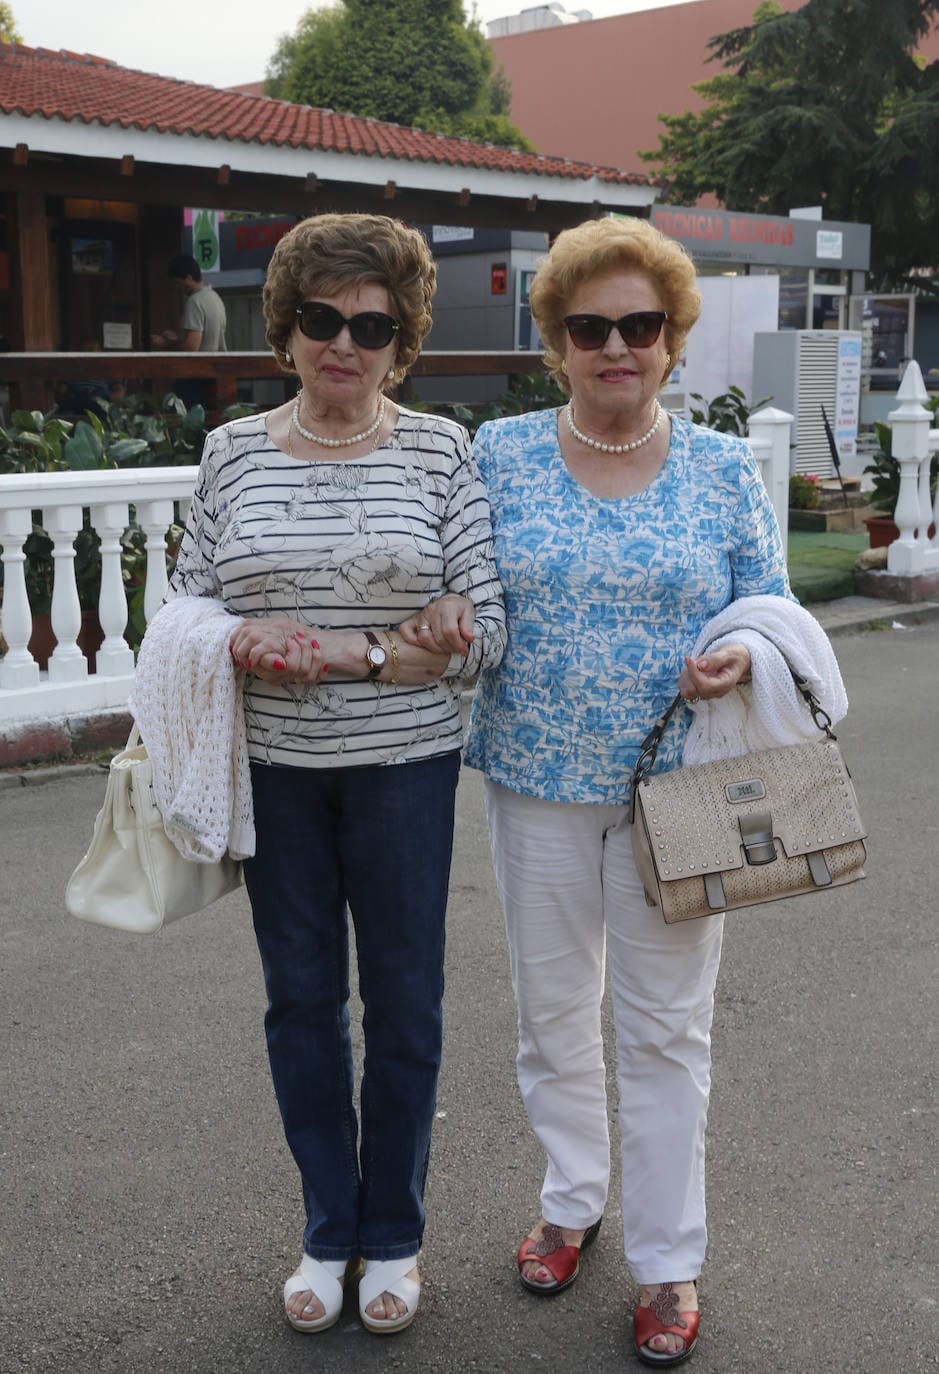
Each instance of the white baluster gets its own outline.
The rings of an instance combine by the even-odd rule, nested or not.
[[[0,689],[30,688],[39,684],[40,678],[39,668],[27,648],[31,636],[32,620],[26,585],[24,544],[32,529],[31,512],[26,510],[0,511],[0,542],[3,548],[4,587],[2,609],[2,628],[8,651],[0,662]]]
[[[53,543],[54,576],[51,612],[52,629],[58,643],[49,661],[49,681],[57,683],[82,681],[87,678],[87,661],[77,644],[77,638],[81,628],[81,609],[75,577],[75,539],[82,526],[82,508],[78,506],[57,506],[44,513],[44,526]]]
[[[128,613],[121,567],[121,536],[128,523],[129,511],[127,503],[116,502],[91,506],[91,521],[101,540],[101,587],[99,603],[99,616],[105,638],[96,655],[96,673],[107,678],[134,672],[134,654],[123,638],[127,623]]]
[[[173,500],[154,500],[136,504],[137,519],[146,536],[147,563],[144,602],[145,621],[149,623],[162,603],[168,586],[166,566],[166,533],[174,518],[175,510]]]
[[[892,453],[900,468],[900,486],[894,517],[900,537],[889,546],[887,566],[889,573],[911,576],[923,571],[925,564],[925,526],[920,530],[921,538],[918,542],[914,532],[921,526],[920,491],[919,476],[921,464],[929,462],[929,434],[932,416],[923,403],[928,399],[919,365],[914,361],[907,366],[897,394],[899,407],[888,415],[892,429]]]

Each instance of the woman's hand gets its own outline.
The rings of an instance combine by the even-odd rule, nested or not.
[[[700,700],[716,700],[725,695],[743,682],[750,680],[751,666],[750,654],[745,645],[737,643],[723,644],[699,658],[684,657],[685,667],[680,674],[678,687],[685,700],[692,704]]]
[[[236,667],[253,672],[261,680],[277,684],[295,683],[316,684],[330,668],[317,639],[309,628],[283,617],[244,619],[230,639],[230,651]]]
[[[434,652],[450,654],[455,652],[467,656],[468,646],[474,639],[475,606],[469,598],[455,593],[448,593],[426,605],[423,610],[410,617],[398,626],[398,632],[406,643]]]

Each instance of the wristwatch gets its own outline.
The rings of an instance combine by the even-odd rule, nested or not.
[[[368,665],[367,679],[372,680],[377,678],[387,659],[387,651],[381,646],[377,637],[372,631],[364,631],[368,644],[365,657]]]

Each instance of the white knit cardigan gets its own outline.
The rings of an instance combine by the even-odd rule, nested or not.
[[[151,761],[154,799],[163,819],[165,832],[182,855],[195,861],[218,862],[227,850],[234,859],[254,856],[255,832],[243,705],[242,679],[235,671],[229,651],[230,637],[239,620],[210,598],[180,596],[165,603],[151,620],[140,649],[130,707]]]
[[[709,649],[726,642],[744,643],[751,654],[752,683],[737,688],[720,699],[693,704],[694,718],[684,744],[683,763],[687,766],[767,748],[817,739],[820,731],[793,680],[790,668],[802,677],[834,724],[845,716],[848,703],[841,674],[828,636],[815,618],[795,602],[783,597],[762,595],[737,599],[705,624],[691,654],[699,658]]]

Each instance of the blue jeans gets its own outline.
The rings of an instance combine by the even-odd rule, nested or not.
[[[269,1002],[265,1022],[269,1060],[287,1141],[300,1170],[307,1215],[303,1250],[316,1259],[393,1259],[417,1253],[424,1233],[423,1199],[441,1053],[444,931],[459,754],[405,764],[329,769],[251,765],[258,852],[244,866]],[[347,908],[354,922],[365,1046],[359,1144],[349,1020],[349,944]]]

